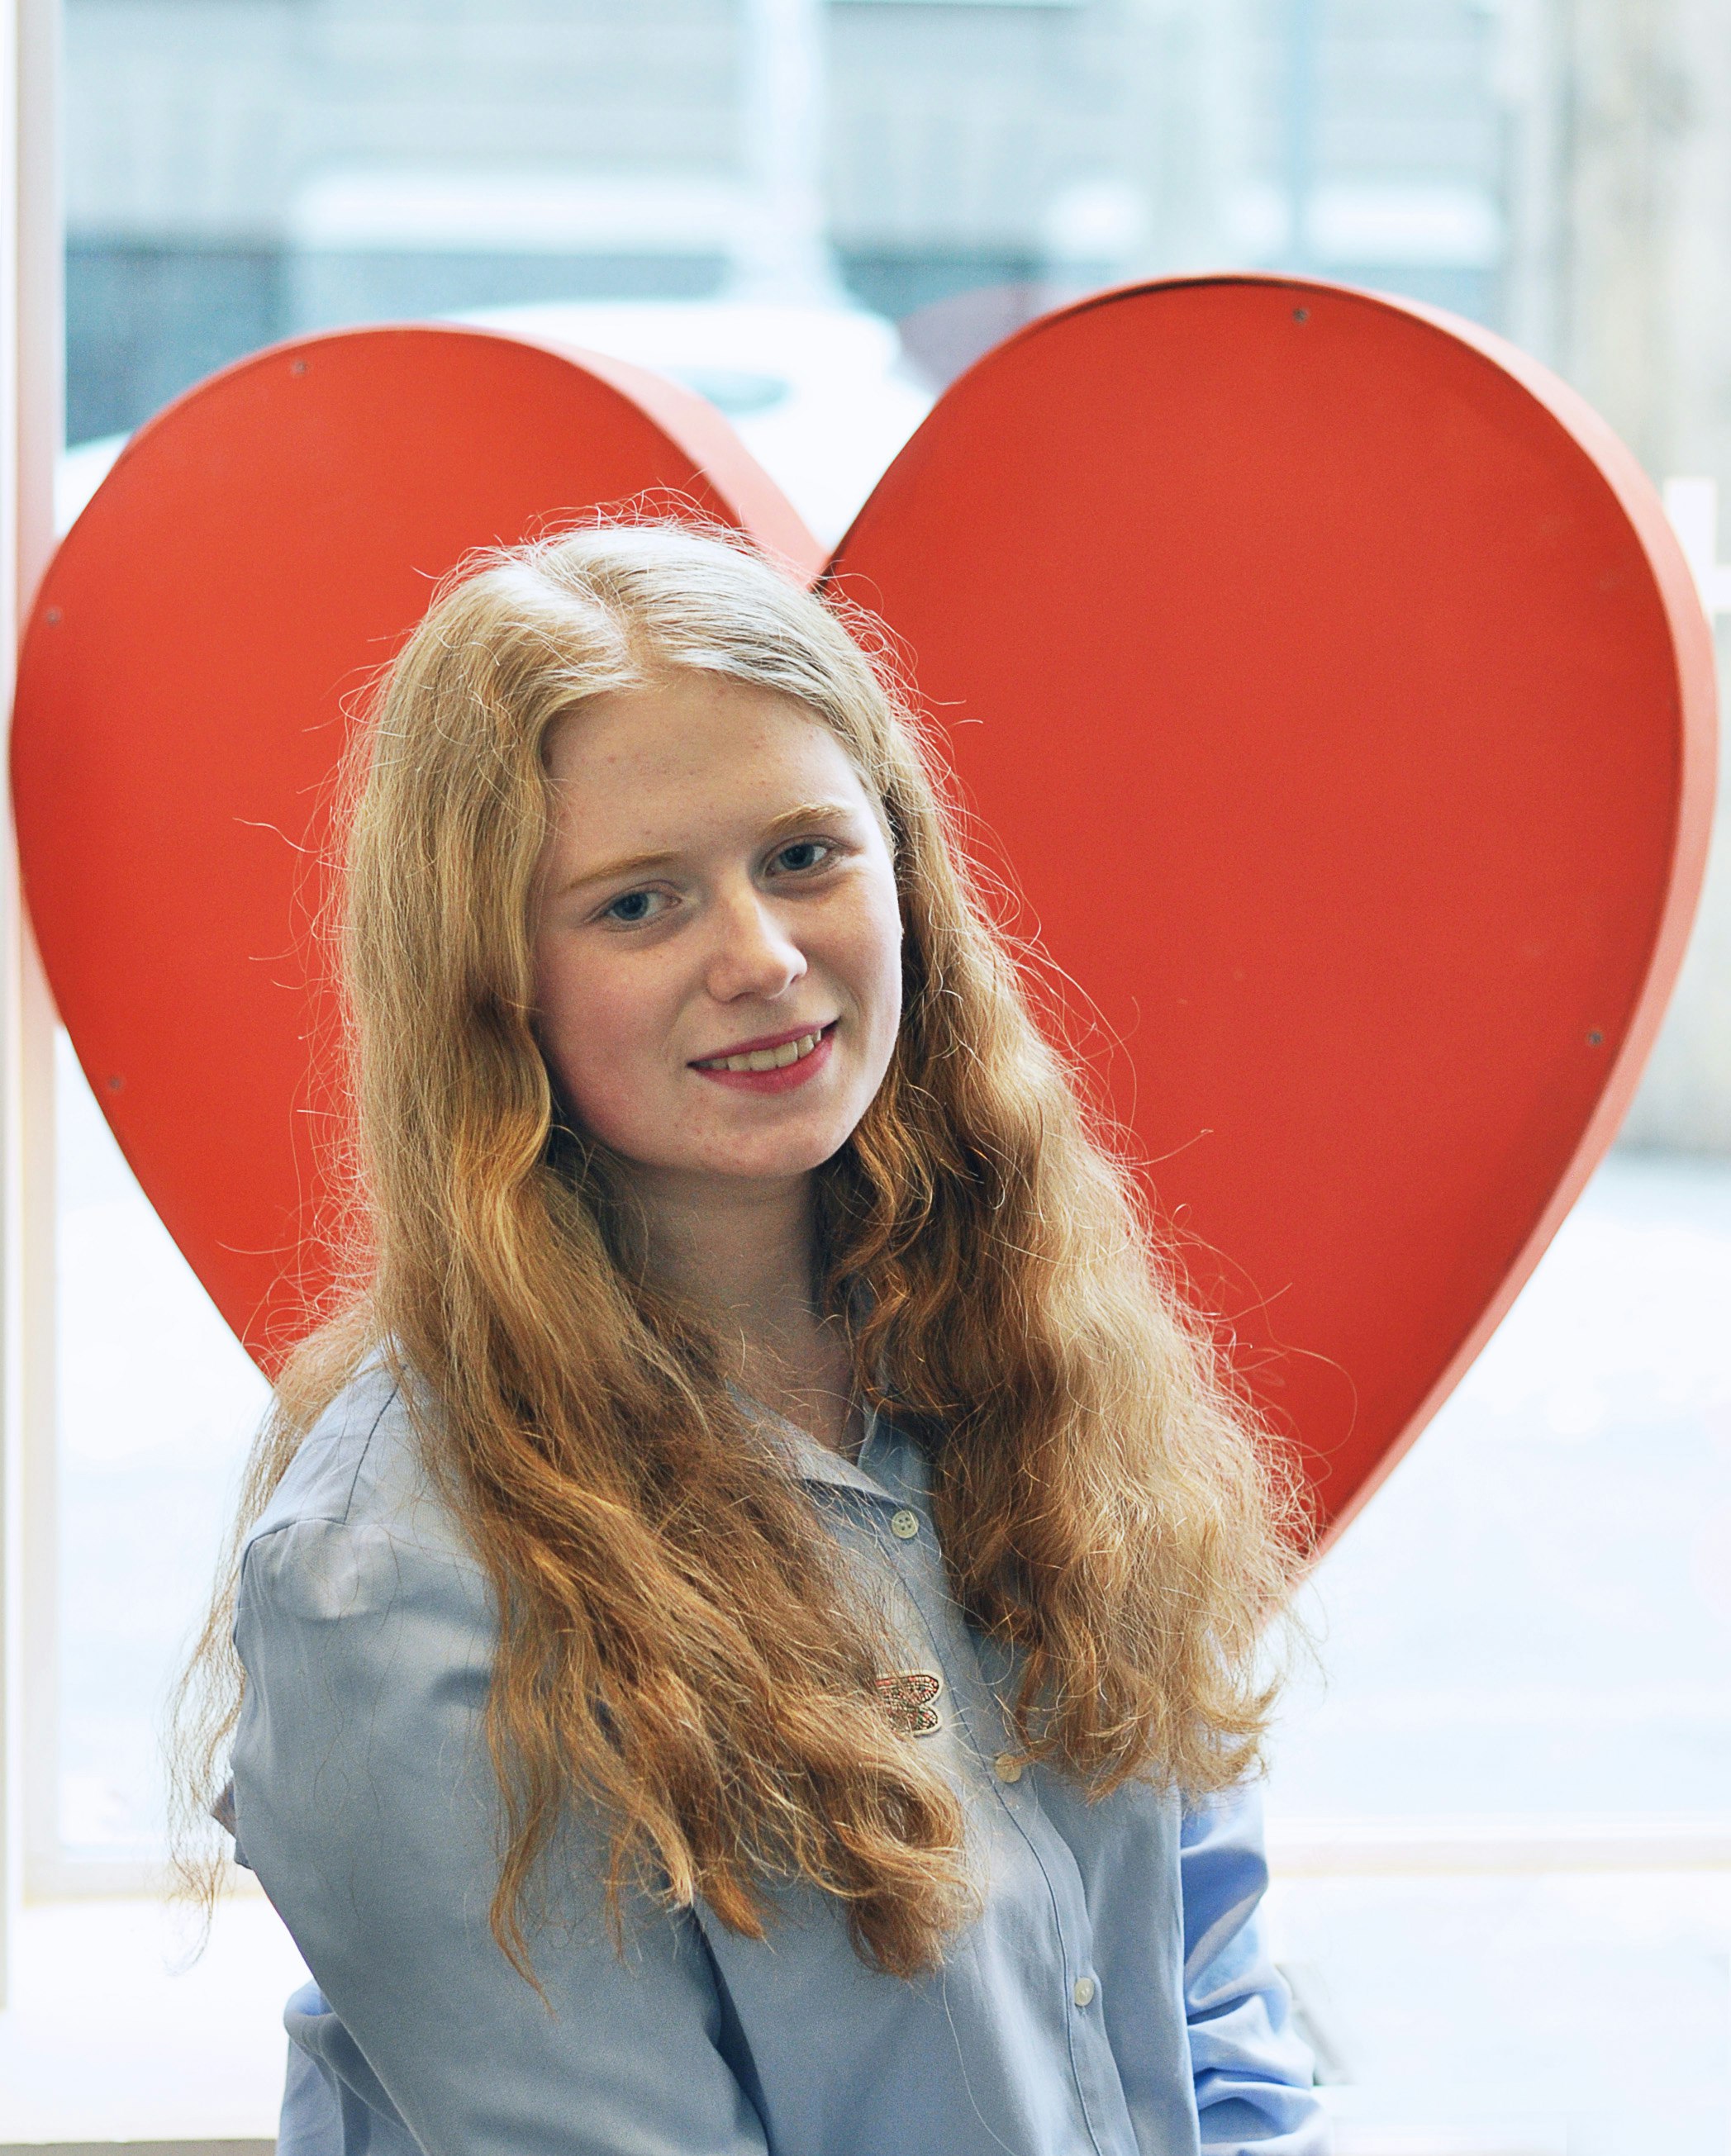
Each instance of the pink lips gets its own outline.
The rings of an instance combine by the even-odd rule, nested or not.
[[[707,1067],[695,1062],[689,1065],[700,1077],[732,1089],[763,1094],[783,1093],[796,1089],[814,1077],[830,1059],[836,1021],[823,1028],[816,1046],[803,1058],[778,1068],[758,1071],[740,1071]],[[717,1057],[742,1055],[776,1048],[805,1036],[813,1029],[808,1025],[734,1045],[717,1052]]]

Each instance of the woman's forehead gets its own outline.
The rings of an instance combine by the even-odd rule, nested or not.
[[[768,822],[805,807],[876,812],[876,803],[839,737],[810,708],[778,691],[722,676],[693,672],[598,696],[572,711],[551,741],[547,757],[562,851],[583,853],[624,842],[649,850],[688,844],[701,833]]]
[[[811,707],[780,690],[694,668],[655,675],[639,685],[609,690],[583,700],[562,716],[549,737],[546,760],[555,781],[595,779],[605,773],[626,770],[644,777],[697,768],[770,767],[778,762],[840,757],[852,768],[846,750],[829,722]]]

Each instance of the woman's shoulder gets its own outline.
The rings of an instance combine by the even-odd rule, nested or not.
[[[371,1773],[372,1748],[390,1712],[417,1727],[415,1759],[430,1770],[454,1716],[465,1727],[485,1701],[497,1634],[492,1591],[425,1466],[419,1395],[412,1414],[403,1371],[380,1353],[358,1365],[306,1435],[246,1540],[236,1584],[232,1639],[245,1675],[243,1708],[232,1757],[236,1815],[251,1859],[259,1861],[281,1825],[280,1799],[309,1760],[317,1763],[311,1807],[327,1825],[332,1805]]]
[[[383,1345],[370,1351],[309,1430],[248,1537],[249,1546],[290,1528],[314,1526],[370,1531],[403,1543],[444,1552],[456,1548],[460,1539],[427,1464],[425,1445],[436,1419],[424,1387],[417,1389],[412,1407],[409,1393],[415,1382]]]

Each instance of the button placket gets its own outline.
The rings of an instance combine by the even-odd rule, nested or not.
[[[1076,2015],[1070,2030],[1070,2073],[1085,2140],[1076,2156],[1092,2156],[1104,2148],[1099,2119],[1110,2114],[1117,2076],[1108,2052],[1101,2056],[1106,2039],[1097,2016],[1083,2017],[1064,1970],[1074,1972],[1089,1952],[1086,1904],[1074,1854],[1045,1818],[1030,1762],[1015,1750],[999,1680],[989,1677],[978,1660],[979,1650],[943,1572],[934,1530],[912,1504],[901,1504],[887,1517],[880,1502],[873,1523],[880,1549],[891,1562],[918,1614],[945,1677],[951,1708],[945,1719],[989,1774],[984,1787],[998,1798],[996,1811],[1045,1881],[1045,1905],[1051,1922],[1054,1972]],[[885,1476],[887,1496],[912,1495],[902,1476]]]
[[[1030,1761],[1013,1749],[1014,1733],[1007,1722],[1001,1676],[989,1677],[943,1569],[934,1531],[923,1514],[905,1501],[886,1517],[882,1500],[912,1496],[916,1477],[893,1467],[881,1477],[872,1531],[916,1609],[944,1676],[951,1708],[945,1719],[989,1773],[985,1787],[999,1798],[998,1814],[1045,1881],[1046,1909],[1051,1921],[1054,1973],[1076,2017],[1070,2026],[1070,2069],[1083,2137],[1077,2156],[1106,2148],[1102,2121],[1112,2114],[1117,2076],[1099,2017],[1083,2014],[1075,1986],[1086,1980],[1090,2005],[1098,1997],[1098,1979],[1062,1975],[1086,1964],[1089,1935],[1086,1899],[1073,1851],[1045,1816]]]

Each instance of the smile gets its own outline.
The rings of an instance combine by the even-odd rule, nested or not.
[[[722,1055],[694,1060],[689,1066],[705,1079],[737,1089],[756,1091],[782,1091],[803,1084],[827,1063],[837,1021],[822,1026],[762,1042],[745,1044]]]
[[[722,1070],[737,1072],[763,1072],[787,1067],[814,1052],[824,1037],[825,1029],[818,1029],[772,1046],[698,1061],[694,1067],[705,1070]]]

